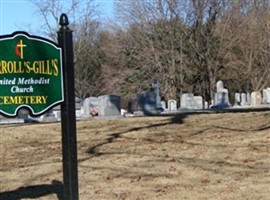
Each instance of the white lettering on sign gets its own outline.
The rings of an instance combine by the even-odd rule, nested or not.
[[[21,88],[17,86],[12,86],[11,88],[11,92],[14,93],[33,93],[33,91],[34,91],[32,86],[28,87]]]

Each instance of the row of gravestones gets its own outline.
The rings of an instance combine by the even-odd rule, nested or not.
[[[61,107],[62,106],[58,105],[48,111],[44,114],[40,116],[36,117],[32,117],[27,109],[23,109],[23,108],[18,111],[18,114],[16,118],[7,118],[1,115],[0,116],[0,124],[3,123],[26,123],[45,122],[51,122],[60,121],[61,119]],[[77,119],[80,118],[81,114],[81,100],[78,98],[75,99],[76,117]]]
[[[216,91],[214,94],[214,98],[212,102],[212,105],[208,106],[208,103],[203,101],[202,96],[195,96],[191,93],[185,93],[181,95],[180,100],[180,107],[181,108],[177,109],[177,101],[172,99],[167,101],[160,101],[159,92],[159,83],[154,84],[155,82],[152,84],[153,90],[152,92],[146,92],[140,93],[137,97],[133,99],[133,103],[129,111],[133,112],[137,110],[141,111],[145,114],[157,114],[163,111],[175,111],[183,109],[190,109],[192,110],[208,108],[208,107],[213,108],[217,108],[221,109],[230,107],[232,106],[229,101],[229,90],[225,88],[222,81],[218,81],[216,84]],[[262,92],[256,91],[251,93],[235,93],[235,106],[239,105],[242,106],[259,106],[263,104],[270,104],[270,88],[266,88]]]
[[[121,99],[119,96],[115,95],[102,95],[104,96],[95,97],[91,97],[87,98],[83,101],[82,101],[78,98],[75,99],[75,110],[76,118],[78,119],[96,115],[101,116],[120,116],[121,114]],[[0,115],[0,123],[14,123],[37,122],[49,122],[60,121],[61,119],[61,106],[59,105],[50,110],[43,115],[39,117],[34,118],[30,116],[27,110],[23,109],[20,110],[18,115],[17,118],[11,119],[6,118]],[[93,113],[94,110],[97,113]]]
[[[104,96],[86,98],[83,102],[82,111],[82,117],[85,118],[92,116],[120,116],[124,113],[121,113],[121,100],[120,96],[114,95],[102,95]],[[153,82],[152,86],[154,91],[148,92],[141,92],[129,102],[127,112],[138,115],[154,115],[158,114],[163,110],[162,107],[159,94],[159,82]]]
[[[121,100],[120,96],[114,95],[104,95],[97,97],[91,97],[87,98],[82,101],[77,98],[75,99],[76,107],[76,118],[82,118],[92,116],[121,116]],[[159,93],[159,82],[155,80],[152,84],[152,91],[139,93],[138,95],[129,102],[128,109],[128,113],[137,113],[147,115],[155,115],[165,111],[177,111],[177,101],[172,99],[166,102],[161,100]],[[260,92],[244,93],[235,93],[235,105],[240,106],[256,106],[262,104],[270,104],[270,88],[268,88],[263,90],[262,95]],[[180,98],[180,109],[199,109],[208,108],[208,104],[204,102],[202,96],[195,96],[191,93],[183,93]],[[217,90],[214,96],[213,104],[209,107],[214,108],[224,108],[232,106],[229,101],[229,94],[228,89],[224,88],[223,81],[218,81],[216,85]],[[30,118],[28,114],[25,110],[21,110],[17,118],[18,122],[30,120],[43,121],[61,121],[61,111],[60,106],[57,106],[39,118]],[[0,116],[0,123],[5,117]]]
[[[257,106],[261,105],[270,104],[270,88],[266,88],[268,89],[263,89],[262,93],[258,91],[257,91],[250,93],[235,93],[235,106]]]
[[[199,110],[201,109],[208,108],[208,103],[203,101],[202,96],[195,96],[191,93],[185,93],[181,95],[180,100],[180,106],[178,110],[177,101],[173,99],[167,101],[161,101],[159,93],[159,89],[160,85],[158,81],[154,81],[152,84],[152,91],[148,92],[141,92],[129,102],[128,109],[128,113],[135,113],[139,115],[154,115],[159,114],[165,111],[175,111],[183,109]],[[121,97],[114,95],[105,95],[98,97],[90,97],[84,100],[83,107],[83,116],[90,116],[92,108],[97,108],[98,116],[114,116],[121,115]],[[236,93],[235,96],[235,102],[239,102],[239,94],[240,96],[240,106],[248,105],[257,106],[262,102],[266,104],[270,104],[270,88],[266,88],[268,89],[263,90],[263,96],[261,97],[260,92],[252,92],[249,96],[249,93],[245,95],[245,93],[240,94]],[[214,95],[214,99],[212,105],[210,105],[210,108],[224,108],[231,107],[229,100],[229,93],[228,89],[224,88],[224,85],[222,81],[218,81],[216,85],[217,89],[216,93]]]
[[[235,93],[235,99],[234,106],[259,106],[263,104],[270,104],[270,88],[266,88],[268,89],[263,89],[262,93],[259,91],[255,91],[251,93]],[[215,92],[214,97],[213,106],[212,104],[211,108],[222,108],[231,107],[231,105],[229,101],[229,94],[228,89],[224,88],[224,85],[222,81],[218,81],[216,84],[217,91]]]

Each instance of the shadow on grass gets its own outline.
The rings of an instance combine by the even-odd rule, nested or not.
[[[128,133],[136,131],[140,131],[144,129],[158,128],[164,126],[172,124],[184,124],[184,119],[192,115],[209,114],[209,115],[217,113],[217,112],[200,113],[194,112],[189,112],[187,113],[170,114],[164,115],[156,116],[157,118],[160,117],[169,117],[171,118],[167,121],[149,125],[133,127],[133,128],[126,129],[125,131],[117,132],[111,134],[107,136],[107,138],[99,143],[89,147],[86,152],[87,153],[91,155],[93,157],[111,154],[115,154],[115,151],[114,153],[106,152],[101,152],[99,151],[99,147],[106,146],[106,145],[114,142],[118,139],[125,137],[126,139]],[[189,136],[193,136],[202,134],[206,132],[212,128],[221,129],[225,130],[243,132],[247,132],[247,130],[234,128],[217,126],[210,127],[206,128],[205,128],[194,133],[189,135]],[[176,141],[189,144],[195,146],[199,145],[206,146],[216,146],[212,144],[208,145],[204,143],[193,143],[185,141],[181,138],[179,139],[181,140],[176,140]],[[260,125],[262,126],[249,130],[252,131],[260,131],[267,130],[270,128],[269,124],[264,124],[266,125]],[[219,143],[218,147],[226,147],[229,145],[220,145]],[[154,142],[158,142],[151,139],[146,139],[146,140]],[[235,112],[233,109],[233,111],[226,111],[229,112]],[[258,110],[261,111],[265,111],[265,109],[263,110]],[[239,113],[240,111],[235,111]],[[245,111],[241,110],[241,112]],[[250,111],[248,110],[248,112],[252,112]]]
[[[134,155],[138,156],[139,158],[146,157],[150,157],[142,163],[136,161],[132,164],[125,165],[122,168],[115,165],[109,166],[104,166],[95,168],[89,167],[93,170],[98,170],[108,174],[107,180],[118,178],[126,178],[131,179],[131,182],[165,177],[167,179],[172,178],[176,176],[181,177],[181,171],[178,172],[177,168],[169,168],[172,166],[178,166],[182,165],[191,169],[200,175],[200,171],[205,171],[224,176],[230,176],[237,180],[260,175],[267,175],[268,169],[267,162],[257,160],[257,158],[249,157],[249,152],[254,153],[253,147],[262,156],[266,155],[268,148],[268,143],[256,143],[252,144],[239,142],[231,145],[225,142],[218,142],[216,143],[190,139],[191,136],[202,135],[208,131],[214,129],[219,129],[224,130],[219,134],[236,131],[238,136],[239,132],[245,133],[249,132],[253,134],[256,131],[264,131],[270,128],[269,123],[265,123],[252,129],[246,126],[246,129],[218,126],[212,124],[207,127],[203,126],[201,129],[194,129],[189,134],[179,138],[174,137],[174,141],[170,140],[173,149],[174,142],[178,142],[188,147],[187,150],[192,155],[188,155],[177,156],[177,154],[170,154],[166,152],[166,148],[161,147],[159,152],[155,153],[155,149],[150,147],[151,151],[145,150],[144,152],[140,151],[126,151],[123,149],[118,149],[118,151],[112,151],[111,149],[100,152],[98,148],[114,142],[120,138],[131,139],[133,138],[128,138],[128,134],[133,131],[140,131],[144,129],[158,128],[172,124],[184,124],[187,117],[196,113],[184,113],[186,114],[168,115],[171,118],[167,121],[162,121],[158,123],[149,125],[139,126],[131,128],[126,128],[126,130],[113,133],[107,136],[107,138],[98,144],[91,146],[87,151],[92,157],[105,155],[122,154],[128,157]],[[203,147],[202,152],[216,150],[215,154],[219,153],[224,154],[221,156],[205,157],[198,156],[195,151],[199,152],[200,148],[193,148],[199,145]],[[148,137],[141,139],[147,142],[157,143],[168,143],[168,141],[163,141],[155,140],[155,138],[160,136],[156,134],[150,134],[151,138]],[[235,151],[232,149],[235,148],[237,152],[244,152],[248,155],[236,159],[230,154]],[[156,166],[166,166],[167,170],[159,170],[160,168],[155,168]],[[150,169],[155,167],[154,171]],[[180,127],[179,128],[179,132],[181,132]],[[158,149],[159,145],[155,148]]]
[[[139,131],[144,129],[155,128],[156,128],[170,124],[180,124],[184,123],[184,118],[186,118],[189,113],[182,113],[184,114],[170,115],[166,115],[167,116],[171,116],[171,120],[167,122],[149,125],[145,126],[141,126],[129,129],[125,131],[121,132],[114,133],[110,134],[106,140],[94,146],[88,148],[87,153],[93,156],[100,156],[108,153],[103,153],[98,151],[98,148],[105,145],[112,143],[116,140],[123,137],[126,134],[135,131]],[[163,115],[159,117],[164,117],[165,115]],[[158,117],[160,116],[156,116]]]
[[[33,185],[25,187],[21,187],[12,191],[0,192],[0,200],[18,200],[27,198],[28,199],[37,199],[37,198],[52,194],[56,194],[59,200],[64,200],[63,195],[63,185],[60,181],[54,180],[53,180],[51,184],[47,184]]]

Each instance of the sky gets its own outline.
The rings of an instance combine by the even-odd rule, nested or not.
[[[36,10],[34,6],[28,1],[30,0],[0,0],[0,35],[10,34],[14,32],[15,31],[24,31],[29,32],[29,30],[33,31],[38,30],[40,25],[39,20],[40,20],[35,13]],[[99,4],[101,9],[100,10],[102,16],[104,17],[108,17],[112,16],[113,10],[113,1],[115,0],[96,0],[98,4]],[[68,1],[70,0],[63,0],[63,2]]]

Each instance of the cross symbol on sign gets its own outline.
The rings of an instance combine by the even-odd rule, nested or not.
[[[21,40],[16,44],[15,51],[16,55],[20,57],[22,60],[23,58],[23,48],[28,46],[24,44],[23,45],[23,40]]]

